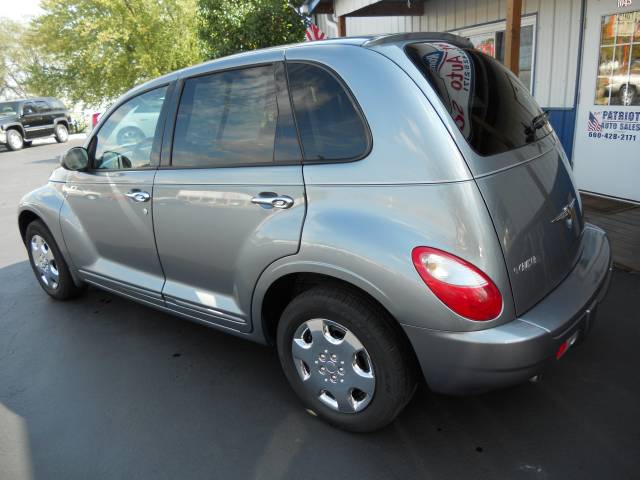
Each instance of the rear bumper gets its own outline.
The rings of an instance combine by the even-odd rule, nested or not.
[[[426,380],[432,390],[439,393],[456,394],[478,393],[522,382],[538,374],[546,367],[556,361],[556,353],[561,344],[578,332],[578,340],[584,339],[595,319],[596,308],[606,294],[610,283],[612,258],[608,239],[604,231],[592,225],[586,225],[583,237],[583,250],[580,259],[568,277],[545,298],[525,314],[510,322],[490,329],[472,332],[451,332],[435,331],[409,326],[403,326],[416,352]]]

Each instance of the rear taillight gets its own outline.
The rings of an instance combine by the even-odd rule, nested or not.
[[[98,122],[100,117],[100,113],[93,113],[92,116],[92,129],[93,127],[94,129]]]
[[[499,290],[489,277],[475,266],[449,253],[431,247],[415,247],[412,252],[413,262],[420,276],[435,295],[446,305],[457,314],[474,321],[484,321],[496,318],[502,311],[502,298]]]

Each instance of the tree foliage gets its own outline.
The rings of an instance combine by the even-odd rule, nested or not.
[[[14,99],[28,95],[26,73],[36,54],[24,42],[27,29],[25,25],[7,18],[0,18],[0,99]]]
[[[39,94],[61,96],[75,102],[98,105],[113,99],[137,84],[202,60],[202,45],[198,37],[197,0],[43,0],[41,4],[44,13],[33,21],[28,43],[38,50],[38,55],[28,70],[28,87]]]
[[[199,0],[200,25],[200,36],[205,46],[205,54],[209,59],[244,51],[302,41],[304,37],[305,25],[286,0],[248,0],[244,1],[230,0]],[[303,2],[298,1],[293,3],[297,6]]]

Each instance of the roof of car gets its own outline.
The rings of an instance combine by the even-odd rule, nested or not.
[[[280,45],[267,48],[242,52],[231,55],[210,60],[197,65],[189,66],[154,79],[137,86],[122,96],[115,104],[138,93],[173,81],[190,74],[194,71],[200,71],[209,66],[213,67],[218,64],[227,63],[236,59],[245,59],[260,55],[266,52],[281,51],[296,48],[313,48],[329,44],[340,45],[361,46],[367,48],[392,44],[403,44],[420,41],[431,42],[438,41],[450,43],[465,48],[473,48],[472,44],[465,38],[450,33],[434,32],[414,32],[412,33],[369,35],[333,38],[319,41]]]

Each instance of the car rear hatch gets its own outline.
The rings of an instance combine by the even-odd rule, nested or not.
[[[569,273],[580,255],[581,237],[584,224],[580,200],[572,179],[571,169],[564,152],[545,115],[525,87],[513,74],[492,58],[462,44],[430,41],[406,44],[404,51],[428,82],[441,101],[448,114],[447,122],[484,198],[500,242],[510,279],[517,315],[526,312],[558,285]]]

